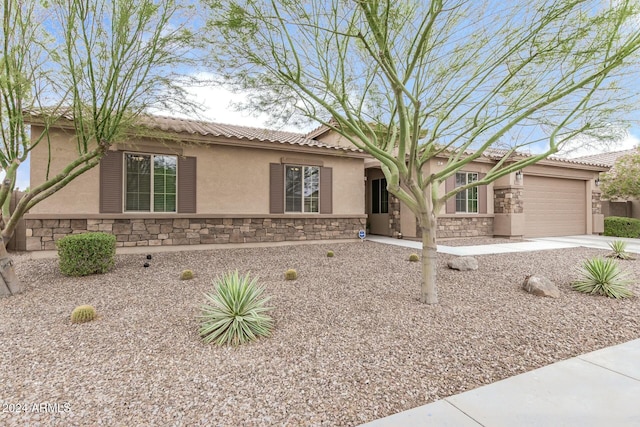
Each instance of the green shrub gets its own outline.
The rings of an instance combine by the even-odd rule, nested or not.
[[[629,297],[633,295],[629,287],[631,281],[626,273],[620,270],[618,263],[612,259],[604,259],[600,257],[586,260],[578,271],[580,278],[571,284],[574,290],[586,293],[603,295],[614,298],[622,298]]]
[[[58,254],[59,258],[59,266],[62,273],[69,276],[82,276],[99,273],[104,273],[113,267],[116,247],[116,236],[104,233],[85,233],[66,236],[57,241]]]
[[[241,278],[237,272],[225,274],[214,282],[214,292],[204,294],[209,304],[202,305],[202,322],[199,332],[205,343],[213,342],[219,345],[229,344],[236,345],[251,341],[261,336],[268,336],[273,326],[272,318],[267,314],[272,308],[264,307],[269,297],[262,297],[264,289],[256,285],[257,279],[249,280],[249,274]]]
[[[609,246],[613,252],[609,254],[608,253],[607,257],[628,260],[634,259],[630,254],[626,252],[627,243],[623,241],[616,240],[609,243]]]
[[[418,254],[414,253],[412,253],[411,255],[410,253],[409,260],[411,262],[416,262],[420,259]]]
[[[190,280],[194,278],[194,274],[192,270],[188,269],[184,270],[183,270],[180,275],[180,280]]]
[[[330,250],[327,253],[327,257],[334,257],[334,251]]]
[[[96,311],[94,307],[90,305],[82,305],[77,307],[72,311],[71,316],[71,323],[83,323],[91,321],[96,318]]]
[[[634,218],[618,217],[611,216],[604,219],[604,236],[610,236],[619,237],[636,238],[640,237],[640,220]]]
[[[296,280],[297,278],[297,271],[294,269],[288,269],[285,273],[285,279],[288,280]]]

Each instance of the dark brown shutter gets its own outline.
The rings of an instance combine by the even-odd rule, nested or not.
[[[196,190],[197,180],[196,157],[178,157],[178,162],[177,179],[178,183],[177,194],[178,198],[177,209],[178,213],[196,213]]]
[[[284,182],[283,165],[279,163],[270,163],[270,188],[269,192],[270,214],[279,214],[284,213]]]
[[[107,151],[100,161],[99,196],[100,201],[99,210],[100,213],[122,213],[123,201],[123,151]]]
[[[483,214],[487,213],[487,185],[479,185],[478,188],[478,213]],[[482,180],[486,174],[482,173],[478,173],[478,180]]]
[[[324,167],[320,167],[320,201],[319,214],[332,214],[332,168]]]
[[[456,211],[456,204],[455,195],[446,200],[446,214],[454,214]],[[455,174],[445,179],[445,192],[448,193],[455,189]]]

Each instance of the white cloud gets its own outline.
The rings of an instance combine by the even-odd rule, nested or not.
[[[588,143],[576,148],[571,149],[567,154],[567,157],[573,158],[609,152],[627,150],[640,146],[640,138],[631,133],[627,132],[625,136],[619,140],[608,144]]]
[[[183,86],[186,91],[190,101],[194,102],[200,106],[201,112],[195,117],[181,113],[161,111],[160,114],[191,119],[198,119],[217,123],[262,128],[268,128],[269,117],[266,113],[255,114],[251,112],[239,110],[235,105],[241,104],[247,101],[247,94],[234,92],[228,89],[212,83],[202,85],[187,85]],[[286,125],[278,128],[278,130],[306,133],[317,126],[313,125],[301,128],[296,126]],[[196,81],[215,81],[215,75],[201,73],[193,76]]]

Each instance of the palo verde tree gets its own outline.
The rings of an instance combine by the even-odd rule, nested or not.
[[[0,147],[0,165],[5,175],[0,187],[1,224],[0,255],[0,296],[20,293],[23,289],[14,272],[5,245],[12,236],[19,220],[26,211],[99,163],[109,146],[130,129],[137,116],[151,108],[165,108],[169,105],[188,107],[184,101],[175,69],[189,60],[193,37],[187,26],[189,9],[174,0],[52,0],[45,2],[34,0],[2,0],[0,7],[3,23],[0,41],[2,48],[0,59],[0,115],[2,143]],[[73,120],[78,157],[60,170],[47,169],[44,182],[31,185],[29,190],[10,213],[9,206],[18,171],[36,145],[47,145],[51,156],[49,127],[63,118]],[[45,129],[41,135],[30,134],[29,122],[36,122]]]
[[[601,182],[600,186],[603,198],[612,199],[636,199],[640,198],[640,151],[637,151],[620,157],[616,160],[612,168],[601,176]]]
[[[459,191],[486,184],[548,157],[579,136],[607,137],[617,125],[633,93],[619,90],[632,72],[636,72],[640,36],[637,1],[625,0],[529,0],[525,1],[427,0],[311,0],[303,2],[284,0],[208,0],[212,68],[228,86],[251,93],[248,107],[286,118],[294,113],[327,126],[378,160],[387,180],[387,189],[414,213],[422,232],[423,252],[421,300],[427,303],[437,303],[436,270],[436,219],[444,203]],[[444,181],[491,149],[501,148],[504,155],[478,182],[470,182],[446,192]],[[430,158],[446,156],[442,169],[431,169]],[[515,152],[529,149],[540,154],[522,156]]]

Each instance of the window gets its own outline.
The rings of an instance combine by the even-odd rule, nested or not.
[[[285,212],[294,212],[315,213],[319,212],[319,167],[311,166],[285,166]]]
[[[472,187],[457,193],[456,196],[456,212],[463,213],[478,213],[478,187]],[[455,186],[458,187],[474,182],[478,181],[478,173],[458,172],[455,176]]]
[[[382,179],[376,179],[372,180],[372,210],[371,210],[373,214],[388,213],[388,199],[387,182],[384,178]]]
[[[154,212],[176,212],[176,206],[177,156],[125,153],[125,211]]]

